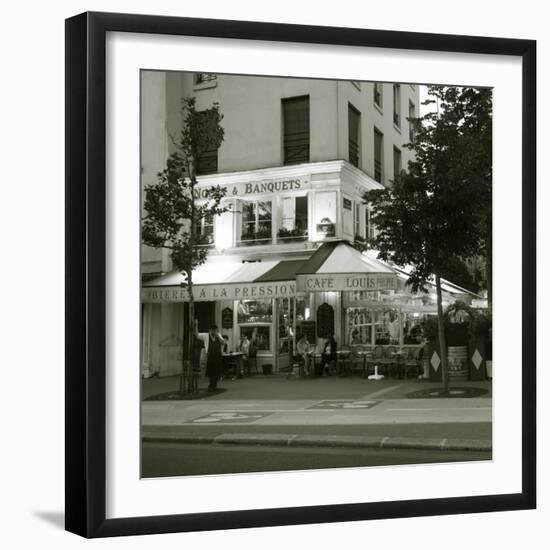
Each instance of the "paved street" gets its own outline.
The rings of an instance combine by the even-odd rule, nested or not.
[[[459,386],[486,389],[484,397],[409,399],[407,395],[423,388],[438,388],[441,384],[424,381],[388,379],[372,381],[357,377],[292,380],[276,376],[255,376],[249,378],[222,381],[220,386],[226,391],[194,400],[142,401],[142,420],[144,439],[142,463],[144,476],[183,475],[341,467],[479,460],[491,460],[492,406],[490,382],[464,382]],[[177,377],[143,381],[143,398],[177,390]]]
[[[276,447],[197,445],[147,443],[143,444],[143,477],[155,477],[185,475],[224,474],[230,473],[313,469],[428,463],[433,462],[454,462],[490,459],[490,453],[472,452],[425,451],[417,450],[340,449],[296,448],[291,449]]]

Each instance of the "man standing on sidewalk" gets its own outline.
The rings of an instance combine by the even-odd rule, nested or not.
[[[219,333],[218,327],[216,325],[212,325],[209,330],[209,338],[207,354],[206,376],[208,377],[209,381],[208,391],[212,392],[216,390],[218,380],[222,373],[223,365],[223,355],[222,351],[225,343]]]

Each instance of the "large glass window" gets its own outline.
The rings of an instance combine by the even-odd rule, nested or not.
[[[272,299],[265,299],[263,300],[242,300],[238,302],[238,324],[272,323]]]
[[[314,220],[315,234],[315,239],[320,240],[336,236],[337,195],[336,192],[330,191],[325,192],[316,192],[314,198],[314,210],[315,216]]]
[[[237,317],[241,336],[246,335],[250,340],[254,340],[259,351],[267,351],[271,350],[271,327],[273,315],[272,299],[267,300],[242,300],[238,302]]]
[[[308,196],[301,196],[299,197],[283,197],[281,204],[282,211],[281,214],[281,226],[278,232],[277,237],[278,242],[297,242],[307,240],[308,234]]]
[[[309,96],[301,96],[303,97],[287,98],[282,100],[283,118],[283,160],[284,164],[294,164],[309,161],[310,137],[309,102]]]
[[[348,104],[348,147],[349,149],[348,154],[350,163],[358,167],[360,159],[360,112],[350,104]]]
[[[358,344],[369,345],[395,345],[399,344],[400,336],[400,331],[399,310],[395,308],[376,308],[376,309],[360,307],[346,309],[346,315],[347,319],[346,336],[347,343],[354,345]]]
[[[272,205],[271,201],[241,201],[241,230],[240,245],[247,245],[270,244],[272,241]]]
[[[383,174],[383,135],[376,127],[374,130],[374,179],[382,184]]]

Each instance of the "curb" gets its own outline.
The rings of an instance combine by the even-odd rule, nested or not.
[[[143,431],[142,436],[142,442],[195,444],[246,445],[284,446],[301,447],[330,447],[353,448],[439,450],[448,451],[474,451],[491,452],[493,443],[489,440],[433,438],[419,438],[370,436],[322,435],[296,434],[226,433],[215,436],[203,436],[178,432],[165,432]]]

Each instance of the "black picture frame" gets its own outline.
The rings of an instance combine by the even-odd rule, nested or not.
[[[85,13],[66,19],[66,530],[87,537],[98,537],[300,524],[528,509],[536,507],[536,218],[535,195],[536,153],[536,41],[527,40],[265,23],[106,13]],[[520,493],[452,498],[252,510],[106,519],[105,457],[106,453],[105,291],[106,243],[105,136],[106,35],[109,31],[358,46],[514,56],[522,59],[522,236],[522,400],[522,489]]]

